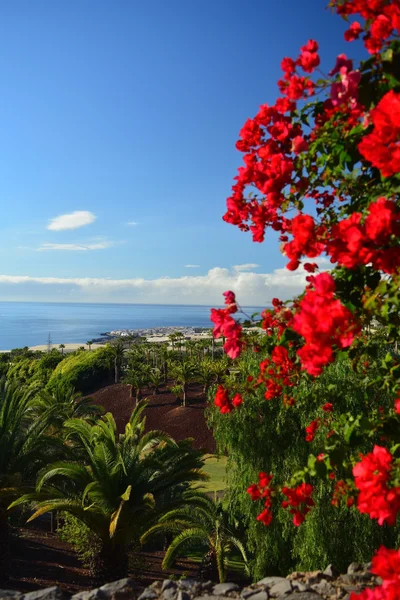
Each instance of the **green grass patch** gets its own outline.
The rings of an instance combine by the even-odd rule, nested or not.
[[[225,490],[226,486],[226,478],[227,458],[223,456],[219,457],[211,454],[205,458],[205,464],[203,469],[210,477],[209,481],[203,483],[202,486],[207,492],[220,492]]]

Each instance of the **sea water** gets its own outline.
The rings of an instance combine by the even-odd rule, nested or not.
[[[52,344],[57,345],[64,343],[84,343],[112,330],[127,329],[139,329],[161,327],[192,327],[211,328],[210,315],[210,307],[203,306],[173,305],[69,303],[15,302],[0,302],[0,350],[4,350],[46,344],[50,333]],[[260,312],[263,308],[247,307],[245,311],[250,315],[255,312]]]

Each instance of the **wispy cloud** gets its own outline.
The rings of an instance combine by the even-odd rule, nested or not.
[[[129,302],[175,304],[199,304],[219,306],[223,304],[222,293],[228,289],[235,291],[239,304],[251,306],[267,306],[271,304],[272,298],[277,297],[283,300],[291,298],[301,292],[305,287],[308,274],[301,268],[293,272],[289,271],[285,268],[277,269],[269,273],[240,272],[219,267],[215,267],[203,275],[184,276],[177,278],[162,277],[154,279],[135,278],[125,279],[97,278],[67,278],[0,275],[0,299],[20,299],[51,300],[55,298],[70,298],[74,301],[93,302]],[[317,258],[317,262],[326,268],[327,260]]]
[[[126,223],[129,226],[137,226],[138,224],[138,222],[134,221],[130,221]]]
[[[47,227],[48,230],[56,231],[76,229],[92,223],[96,220],[96,216],[92,213],[88,211],[76,211],[71,213],[62,215],[56,217],[51,219]]]
[[[99,250],[104,249],[111,247],[115,245],[115,243],[110,241],[101,241],[103,242],[90,243],[86,244],[66,243],[44,243],[40,245],[37,249],[37,251],[80,251]]]
[[[254,269],[259,267],[259,265],[254,263],[245,263],[247,264],[237,265],[233,266],[233,270],[237,272],[251,271]]]
[[[191,264],[187,264],[186,263],[185,268],[200,268],[200,265]]]

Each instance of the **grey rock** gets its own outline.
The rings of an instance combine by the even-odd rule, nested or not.
[[[140,595],[138,600],[153,600],[158,597],[157,593],[153,590],[149,588],[145,589],[141,595]]]
[[[163,592],[167,589],[173,588],[176,589],[177,587],[177,585],[173,580],[169,579],[165,579],[162,584],[161,591]]]
[[[244,600],[245,600],[251,596],[252,596],[260,591],[260,590],[256,588],[252,588],[248,587],[249,588],[243,588],[241,592],[240,597]]]
[[[311,588],[319,594],[330,595],[336,594],[336,590],[337,588],[330,583],[324,579],[317,584],[314,584]]]
[[[178,594],[177,588],[175,587],[168,587],[162,592],[161,596],[163,600],[175,600]]]
[[[178,593],[177,600],[190,600],[190,596],[187,592],[180,590]]]
[[[278,583],[282,581],[287,581],[286,578],[281,577],[277,576],[274,577],[272,576],[268,577],[266,577],[257,582],[257,585],[262,586],[268,587],[269,588]]]
[[[372,567],[372,562],[368,562],[363,565],[363,569],[366,571],[370,571]]]
[[[183,578],[185,579],[181,579],[178,583],[179,588],[188,591],[195,592],[200,589],[201,583],[195,579],[191,578]]]
[[[210,580],[209,581],[202,583],[201,584],[201,589],[207,591],[212,590],[215,584]]]
[[[4,590],[0,589],[0,600],[7,598],[11,598],[14,599],[20,598],[22,594],[16,590]]]
[[[99,594],[98,598],[100,597],[104,597],[108,600],[132,600],[138,596],[138,592],[137,587],[133,579],[129,578],[125,578],[120,580],[106,584],[102,586],[98,589]]]
[[[192,599],[194,600],[226,600],[226,597],[224,596],[220,596],[205,594],[206,595],[196,596]]]
[[[103,594],[98,590],[100,589],[93,589],[95,590],[87,591],[83,591],[76,594],[72,596],[71,600],[94,600],[104,598]]]
[[[70,597],[64,593],[61,588],[57,586],[53,586],[48,588],[42,589],[27,593],[22,596],[21,600],[65,600]]]
[[[320,579],[324,579],[324,575],[322,571],[317,571],[310,573],[307,579],[307,584],[310,586],[314,584],[318,583],[322,580]]]
[[[324,577],[333,578],[337,577],[339,574],[338,570],[335,568],[333,564],[329,564],[325,570],[323,572]]]
[[[213,594],[216,595],[225,595],[231,592],[236,592],[239,588],[238,584],[232,583],[221,583],[216,585],[215,585],[213,589]]]
[[[276,583],[276,584],[269,588],[269,594],[273,597],[280,597],[291,592],[292,592],[292,586],[290,581],[286,579],[282,579],[284,580]]]
[[[254,592],[257,592],[250,596],[251,600],[268,600],[268,592],[265,590],[261,590],[257,591]]]
[[[305,584],[299,581],[293,581],[292,579],[292,586],[294,591],[303,592],[307,591],[311,591],[309,587]]]
[[[305,592],[294,592],[288,595],[283,595],[278,598],[278,600],[323,600],[322,596],[314,592],[310,592],[309,591]]]
[[[354,562],[353,562],[348,566],[347,573],[348,574],[353,574],[362,571],[363,567],[360,563]]]

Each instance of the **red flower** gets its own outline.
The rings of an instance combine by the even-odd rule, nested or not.
[[[361,155],[373,165],[379,169],[384,177],[389,177],[400,172],[400,95],[391,90],[380,100],[376,108],[371,111],[371,118],[374,125],[374,130],[363,138],[358,146]]]
[[[219,385],[215,396],[214,401],[215,406],[219,407],[221,413],[224,414],[230,413],[232,409],[230,401],[228,392],[223,386]]]
[[[282,493],[289,499],[282,502],[282,507],[285,508],[292,507],[289,512],[294,515],[293,522],[297,527],[304,521],[305,517],[310,510],[310,507],[314,506],[314,502],[312,498],[313,487],[309,484],[304,483],[295,488],[288,488],[286,487],[282,488]]]
[[[355,480],[355,485],[360,491],[357,502],[358,510],[362,513],[369,514],[370,518],[377,519],[379,524],[383,525],[385,522],[390,525],[394,525],[397,515],[400,510],[400,488],[388,487],[393,458],[391,454],[386,448],[375,445],[372,452],[362,457],[362,460],[353,467],[353,473]]]
[[[356,21],[350,25],[350,26],[348,30],[344,33],[344,37],[346,41],[353,41],[357,39],[358,39],[360,34],[363,30],[360,24]]]
[[[318,429],[320,425],[320,423],[319,419],[312,421],[306,428],[306,438],[305,438],[307,442],[310,442],[314,440],[315,434]]]
[[[232,398],[232,405],[236,408],[240,406],[243,402],[243,400],[242,396],[238,393]]]
[[[307,44],[301,48],[301,52],[300,56],[296,62],[304,71],[308,73],[312,73],[316,67],[320,64],[320,59],[317,53],[318,49],[318,45],[316,41],[310,39]]]
[[[305,338],[306,344],[296,352],[302,363],[302,368],[312,375],[319,375],[322,371],[323,367],[333,359],[333,346],[344,348],[350,346],[356,334],[359,330],[359,325],[355,320],[353,314],[334,297],[335,283],[333,277],[328,273],[322,273],[316,276],[309,276],[310,283],[316,290],[308,289],[305,295],[299,303],[298,308],[293,320],[293,329]]]
[[[400,414],[400,397],[399,397],[395,399],[395,412],[398,414]]]
[[[328,402],[322,406],[322,410],[325,412],[332,412],[333,410],[333,404]]]

